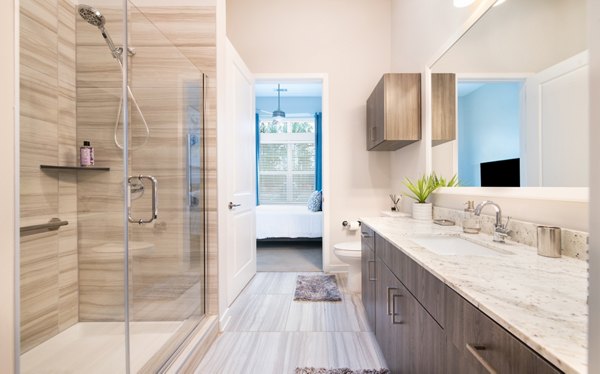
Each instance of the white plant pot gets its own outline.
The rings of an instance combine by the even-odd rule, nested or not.
[[[432,203],[420,203],[414,202],[412,208],[412,215],[413,219],[420,220],[427,220],[431,221],[432,219]]]

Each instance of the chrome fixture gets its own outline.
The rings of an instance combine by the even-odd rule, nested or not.
[[[506,238],[509,237],[510,231],[507,227],[510,220],[509,216],[505,225],[502,222],[502,214],[500,206],[492,201],[487,200],[478,204],[475,209],[474,213],[476,216],[480,216],[481,212],[484,207],[488,205],[492,206],[495,210],[496,214],[496,222],[494,226],[495,227],[493,237],[494,242],[504,243]]]
[[[78,11],[81,17],[87,22],[92,25],[97,27],[100,31],[114,58],[121,60],[123,52],[123,48],[115,46],[113,41],[108,32],[105,28],[105,24],[106,20],[102,13],[96,9],[88,5],[80,4],[78,7]],[[128,55],[134,55],[135,51],[132,49],[128,49]]]
[[[134,223],[142,224],[149,223],[153,221],[158,218],[158,199],[157,195],[158,189],[158,183],[156,178],[152,176],[146,175],[139,175],[137,176],[130,176],[128,179],[129,186],[128,197],[128,218],[129,222]],[[143,179],[149,180],[152,185],[152,213],[149,219],[137,219],[132,217],[131,212],[131,198],[132,188],[139,190],[139,183],[141,183],[143,188]]]
[[[123,69],[123,62],[122,57],[124,48],[115,46],[113,41],[105,27],[106,20],[100,11],[88,5],[80,4],[78,7],[78,12],[83,19],[90,24],[97,27],[100,31],[113,56],[116,60],[122,71]],[[145,132],[146,134],[142,145],[135,147],[130,147],[129,150],[134,150],[140,148],[146,144],[149,138],[149,127],[143,114],[131,90],[129,85],[127,85],[127,89],[129,96],[131,96],[132,101],[136,108],[145,127]],[[123,97],[121,97],[116,118],[113,134],[114,142],[119,149],[124,149],[117,139],[117,135],[122,108]],[[135,50],[131,48],[128,48],[128,55],[131,56],[135,55]]]

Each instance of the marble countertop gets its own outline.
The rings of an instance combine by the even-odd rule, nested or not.
[[[567,257],[549,258],[538,256],[536,248],[513,242],[502,244],[493,242],[490,235],[480,234],[474,235],[464,234],[459,226],[439,226],[431,222],[417,221],[410,218],[374,217],[360,220],[392,243],[483,312],[557,367],[567,373],[587,373],[588,262]],[[416,235],[456,235],[487,247],[501,249],[513,253],[489,257],[453,255],[438,255],[412,242],[409,237]]]

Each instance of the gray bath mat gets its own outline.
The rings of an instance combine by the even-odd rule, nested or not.
[[[298,275],[296,283],[296,286],[294,298],[295,301],[341,301],[341,295],[337,285],[335,275],[327,275],[319,274],[317,275]]]
[[[320,368],[315,368],[309,367],[311,368],[296,368],[295,374],[390,374],[390,371],[387,369],[364,369],[354,370],[347,368],[330,369]]]

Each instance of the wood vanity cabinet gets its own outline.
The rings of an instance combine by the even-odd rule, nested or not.
[[[459,373],[488,373],[491,369],[498,373],[517,373],[540,374],[560,373],[560,371],[495,322],[450,288],[446,286],[446,334],[448,342],[448,355],[453,353],[453,358],[448,360],[449,371]]]
[[[361,274],[363,275],[361,278],[361,284],[362,300],[365,307],[367,319],[370,325],[374,330],[375,324],[375,290],[376,272],[375,263],[374,240],[374,232],[368,228],[363,226],[361,229],[361,245],[362,249],[361,254]]]
[[[394,373],[443,373],[445,369],[445,339],[443,330],[425,309],[404,285],[383,262],[380,258],[376,258],[377,278],[376,285],[376,325],[375,333],[389,369]]]
[[[456,89],[456,75],[452,73],[431,73],[432,101],[432,145],[435,146],[456,139],[456,112],[457,108]]]
[[[556,368],[454,291],[399,249],[364,224],[361,229],[362,233],[362,296],[369,323],[374,332],[389,369],[394,373],[445,373],[449,374],[490,373],[530,373],[534,374],[561,373]]]
[[[367,149],[374,151],[389,151],[396,150],[421,139],[421,79],[420,74],[389,73],[383,75],[367,101]]]

